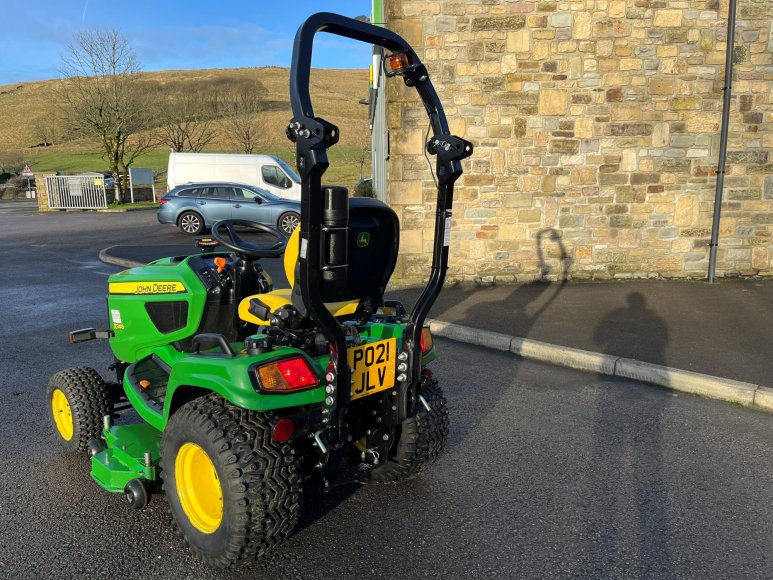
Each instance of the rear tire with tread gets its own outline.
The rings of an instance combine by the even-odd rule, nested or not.
[[[380,482],[399,482],[414,478],[427,470],[437,459],[444,449],[449,429],[449,416],[446,399],[436,379],[427,379],[426,385],[422,390],[422,395],[430,407],[428,412],[421,401],[417,401],[415,415],[402,423],[400,437],[396,442],[392,457],[374,469],[371,474],[372,480]]]
[[[112,404],[108,388],[100,374],[96,370],[86,367],[77,367],[60,371],[53,375],[49,382],[47,392],[50,412],[53,413],[52,402],[55,392],[61,392],[67,401],[71,415],[72,427],[72,435],[69,439],[65,439],[54,418],[54,429],[60,442],[66,450],[73,452],[80,452],[86,450],[88,443],[91,439],[100,439],[102,434],[103,417],[112,413]]]
[[[301,475],[299,466],[290,446],[276,443],[271,436],[272,415],[243,409],[231,404],[218,395],[207,395],[183,405],[170,419],[164,431],[161,446],[161,464],[164,490],[174,519],[180,532],[192,549],[203,561],[212,566],[226,568],[253,561],[284,540],[291,534],[299,518],[301,501]],[[194,526],[185,512],[178,495],[175,470],[177,454],[185,443],[192,443],[204,450],[216,471],[222,497],[222,516],[218,527],[211,533],[204,533]]]

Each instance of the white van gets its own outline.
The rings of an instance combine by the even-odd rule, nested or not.
[[[292,168],[282,160],[274,156],[257,154],[184,153],[180,152],[170,152],[167,181],[168,191],[179,185],[187,183],[220,181],[240,183],[260,187],[285,199],[300,200],[301,194],[300,178]]]

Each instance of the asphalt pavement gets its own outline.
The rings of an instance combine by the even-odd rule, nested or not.
[[[773,422],[766,413],[621,380],[543,365],[485,349],[437,339],[438,359],[432,366],[448,397],[452,423],[447,451],[425,476],[401,485],[350,486],[307,496],[301,526],[287,543],[245,572],[221,573],[209,570],[193,558],[174,529],[163,497],[154,497],[148,509],[131,513],[120,496],[107,494],[89,478],[87,458],[60,453],[51,430],[45,386],[51,374],[67,366],[90,365],[106,376],[111,357],[105,342],[67,345],[66,331],[85,326],[106,327],[104,300],[108,275],[121,269],[97,261],[99,248],[136,243],[185,244],[181,234],[152,222],[153,214],[69,214],[0,217],[5,273],[0,292],[0,442],[3,459],[0,481],[0,578],[158,577],[193,578],[546,577],[569,578],[769,578],[773,565]]]
[[[38,205],[36,200],[21,199],[19,200],[4,200],[0,200],[0,215],[4,215],[33,214],[38,212]]]

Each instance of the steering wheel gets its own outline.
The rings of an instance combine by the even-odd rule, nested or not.
[[[272,258],[281,256],[284,252],[288,239],[278,228],[251,221],[239,219],[227,219],[216,222],[211,229],[211,236],[223,246],[232,250],[238,255],[247,259]],[[270,242],[263,246],[259,246],[250,242],[244,241],[235,231],[234,226],[243,227],[263,233],[267,233],[273,235],[273,244]],[[227,233],[227,237],[222,233],[223,229]]]

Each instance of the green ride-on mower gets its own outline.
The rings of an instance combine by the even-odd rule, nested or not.
[[[222,220],[212,227],[214,242],[195,255],[163,259],[110,276],[108,300],[110,330],[83,329],[70,333],[71,343],[107,337],[115,359],[116,382],[107,382],[93,369],[81,367],[57,372],[49,382],[50,407],[58,437],[69,451],[89,451],[92,478],[108,492],[123,493],[133,508],[144,508],[152,494],[163,489],[174,520],[193,551],[212,566],[225,567],[252,560],[288,537],[298,522],[303,490],[314,484],[324,489],[338,483],[369,480],[393,483],[419,475],[440,456],[448,433],[448,412],[442,390],[427,366],[437,355],[425,319],[445,280],[454,183],[462,173],[461,161],[472,153],[472,144],[450,134],[443,110],[423,64],[403,38],[385,29],[329,13],[310,16],[295,38],[290,83],[293,116],[286,133],[295,144],[297,167],[302,178],[301,223],[289,240],[275,228],[237,220]],[[437,202],[433,259],[428,284],[410,313],[397,302],[384,300],[384,291],[396,264],[399,236],[398,216],[384,202],[349,197],[345,187],[323,186],[320,179],[328,166],[327,149],[338,141],[338,128],[313,114],[309,91],[312,42],[318,30],[381,46],[386,76],[401,76],[408,87],[416,88],[428,115],[432,134],[425,149],[436,156]],[[259,260],[282,256],[290,288],[275,290]],[[259,231],[261,242],[243,240],[243,228]]]

